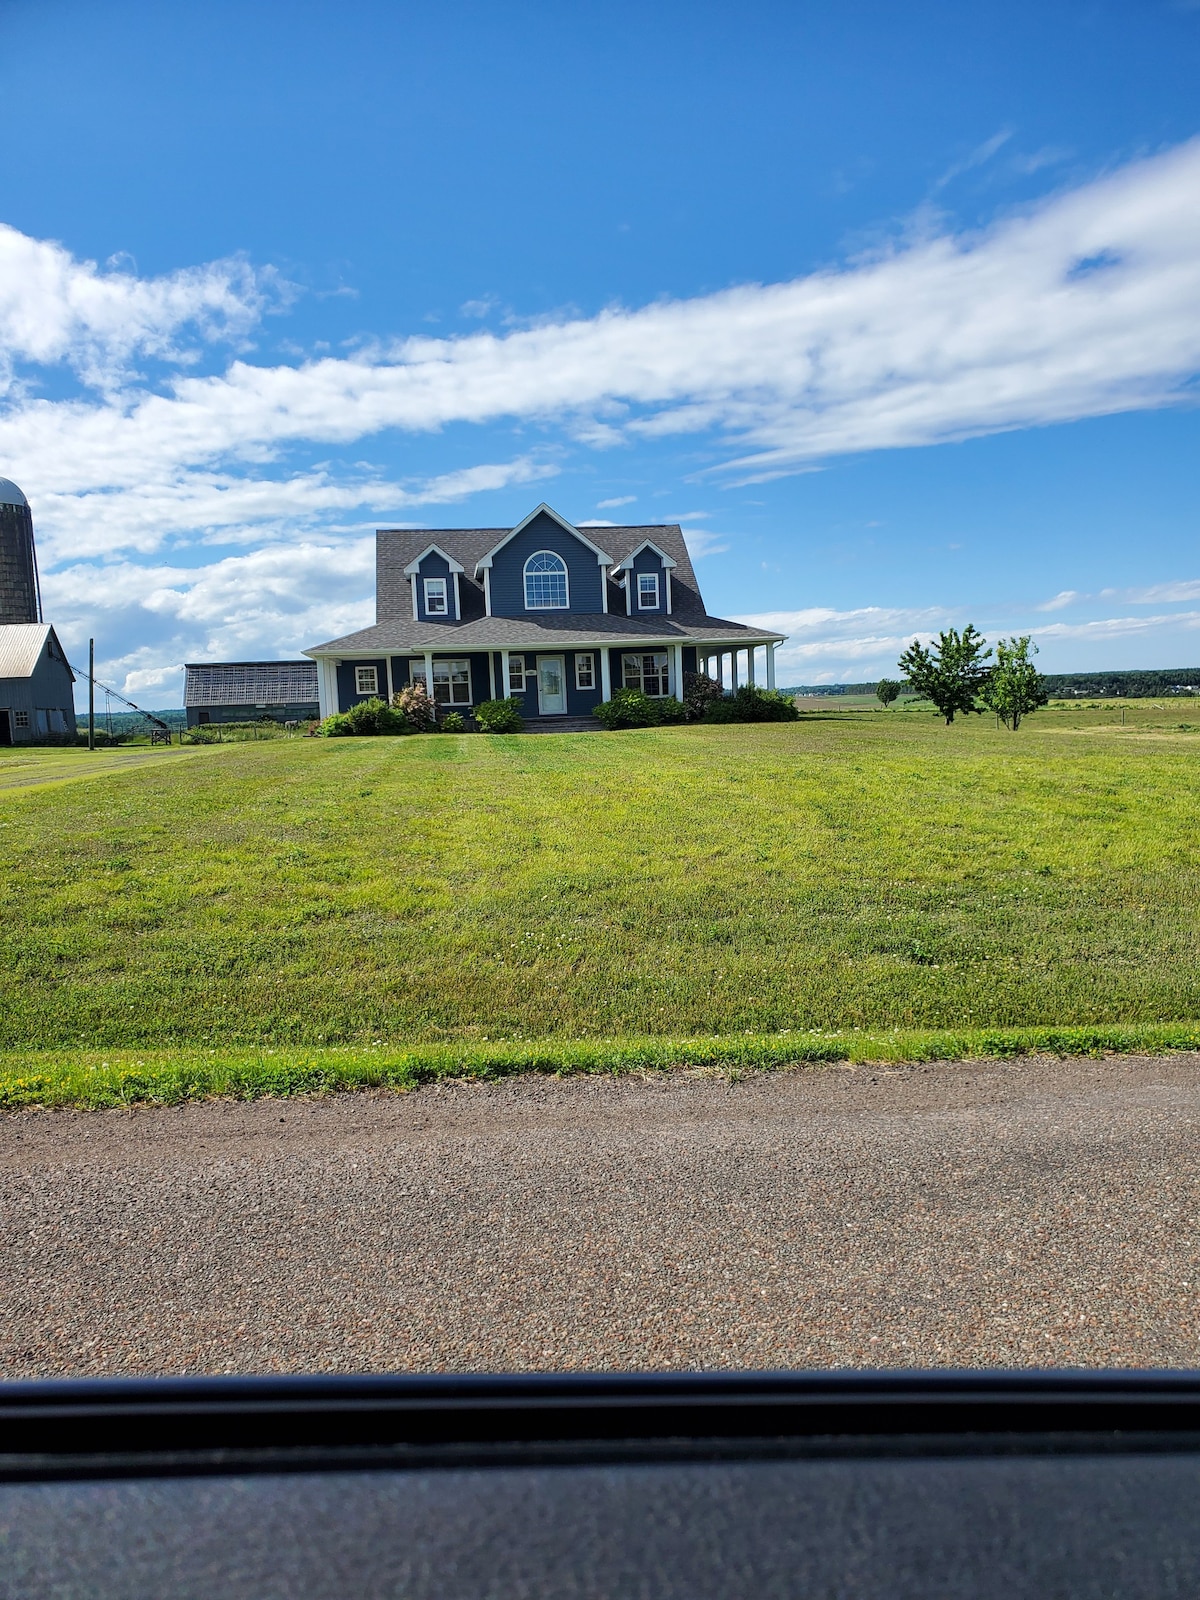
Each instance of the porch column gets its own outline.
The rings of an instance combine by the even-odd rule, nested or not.
[[[612,698],[611,679],[611,664],[609,647],[605,645],[599,650],[600,662],[600,674],[602,701],[608,701]]]
[[[672,681],[671,691],[678,698],[682,700],[683,696],[683,683],[682,644],[676,643],[670,647],[670,654]]]
[[[426,678],[426,692],[432,702],[434,696],[433,657],[432,651],[426,650],[424,655]]]
[[[386,656],[386,676],[387,696],[388,704],[390,705],[394,696],[393,671],[392,657],[390,653]]]
[[[767,685],[769,690],[774,691],[776,686],[775,677],[775,646],[772,642],[766,645],[766,663]]]
[[[747,648],[747,677],[749,685],[754,686],[756,682],[756,665],[755,661],[756,647],[750,644]]]
[[[739,686],[738,681],[738,651],[735,646],[730,651],[731,691],[736,692]]]
[[[495,662],[494,652],[489,649],[488,654],[489,696],[493,701],[496,697]]]
[[[501,661],[501,698],[507,699],[511,693],[510,662],[510,652],[503,649],[500,653]]]

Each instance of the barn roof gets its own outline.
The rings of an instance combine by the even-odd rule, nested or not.
[[[186,664],[184,702],[185,708],[227,705],[266,706],[318,702],[317,664],[308,660]]]
[[[66,657],[51,625],[43,623],[18,623],[0,625],[0,679],[18,679],[31,677],[39,664],[48,641],[51,641],[51,654],[66,664]]]

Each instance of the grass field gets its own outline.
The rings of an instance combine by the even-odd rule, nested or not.
[[[717,1062],[961,1053],[984,1043],[1086,1048],[1195,1043],[1200,1012],[1200,724],[1182,703],[1124,705],[1095,704],[1042,712],[1015,736],[979,719],[945,728],[927,713],[821,712],[794,725],[650,730],[613,735],[283,741],[172,752],[122,768],[117,757],[43,751],[55,774],[33,788],[5,786],[27,756],[0,751],[0,1040],[9,1098],[55,1098],[51,1080],[102,1082],[123,1071],[170,1099],[182,1084],[268,1082],[382,1081],[460,1066]],[[61,778],[108,764],[94,782]]]

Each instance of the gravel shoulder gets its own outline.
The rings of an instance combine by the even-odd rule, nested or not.
[[[1200,1365],[1200,1055],[1084,1061],[1049,1059],[768,1073],[732,1082],[712,1076],[524,1078],[483,1085],[442,1085],[406,1095],[372,1094],[85,1113],[20,1113],[0,1119],[0,1375],[7,1377],[205,1372],[956,1365]]]

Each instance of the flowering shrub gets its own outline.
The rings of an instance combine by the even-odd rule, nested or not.
[[[513,733],[523,731],[522,704],[516,697],[483,701],[475,709],[475,718],[480,731],[487,733]]]
[[[392,707],[402,715],[410,730],[419,733],[429,732],[435,729],[437,720],[435,703],[430,697],[423,683],[415,680],[393,695]]]
[[[697,673],[685,673],[683,702],[688,722],[702,720],[711,705],[725,696],[721,684],[707,674]]]

